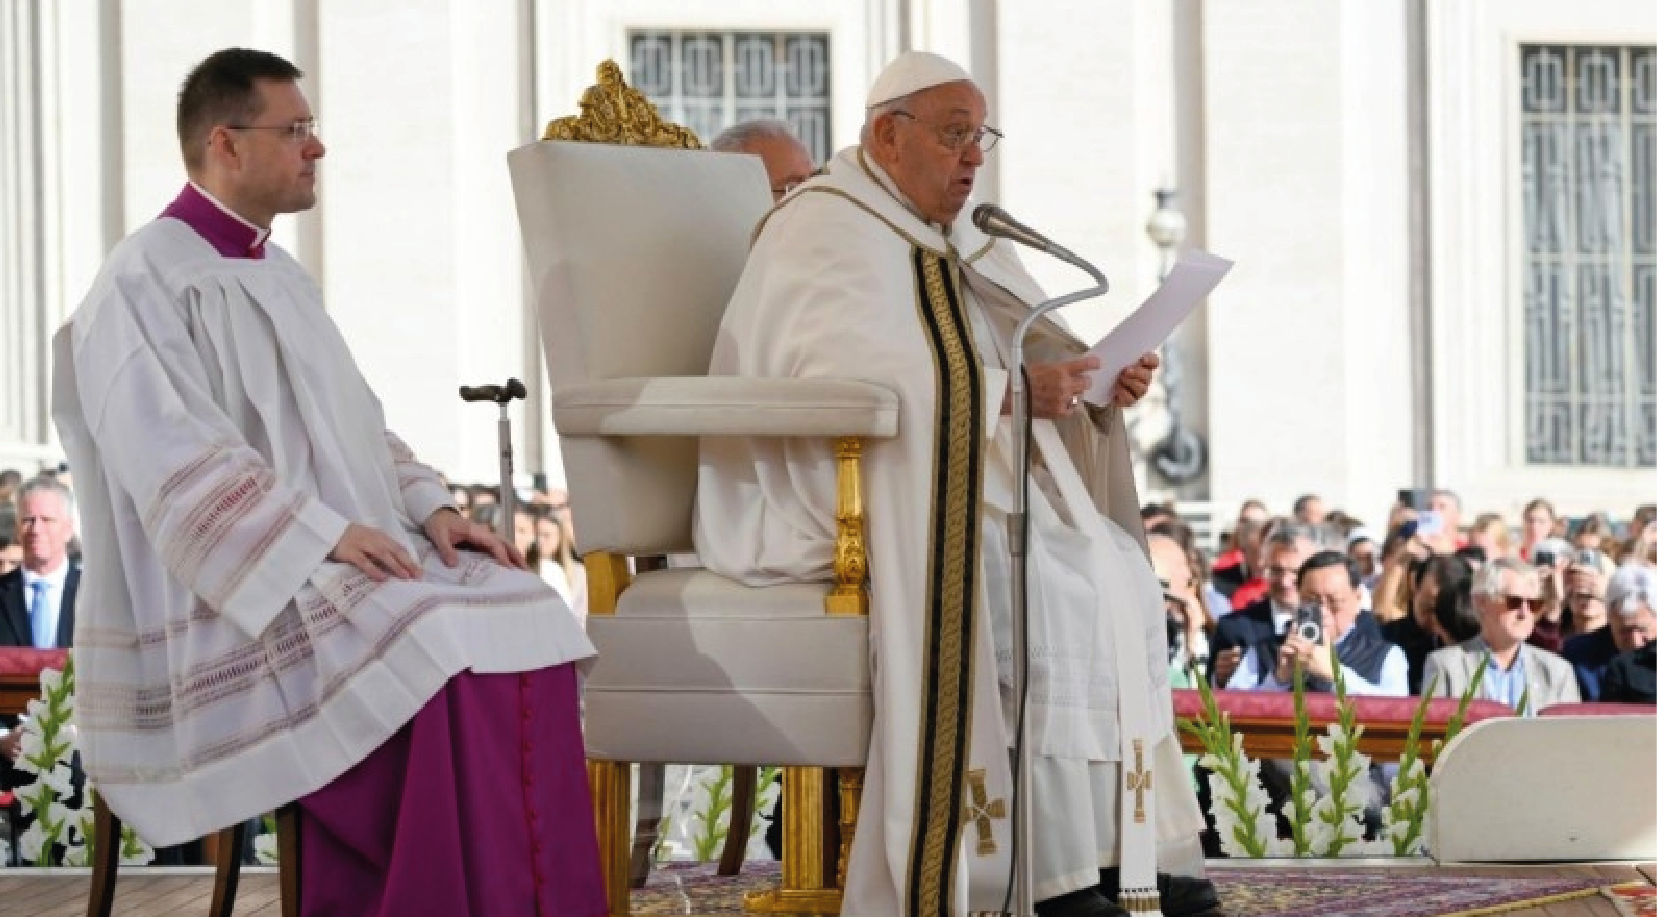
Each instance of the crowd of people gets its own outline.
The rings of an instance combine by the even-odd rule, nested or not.
[[[1657,505],[1639,505],[1619,524],[1604,513],[1564,519],[1547,498],[1532,499],[1512,524],[1499,513],[1481,513],[1468,522],[1456,492],[1402,492],[1383,527],[1371,527],[1309,495],[1296,500],[1289,515],[1273,516],[1261,500],[1245,501],[1213,560],[1197,549],[1192,531],[1168,506],[1150,505],[1142,510],[1159,570],[1168,582],[1167,606],[1174,666],[1187,683],[1197,676],[1228,690],[1287,690],[1292,663],[1303,662],[1311,689],[1329,690],[1331,645],[1351,693],[1382,695],[1460,695],[1477,663],[1487,666],[1479,694],[1533,714],[1550,703],[1603,700],[1653,702],[1653,636],[1657,634]]]

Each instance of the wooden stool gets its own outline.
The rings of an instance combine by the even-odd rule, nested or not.
[[[108,807],[101,795],[95,798],[94,828],[97,845],[87,912],[88,917],[111,917],[119,861],[121,822]],[[279,878],[282,917],[300,917],[300,871],[299,812],[297,803],[290,803],[279,808],[276,813],[278,840]],[[242,851],[246,841],[247,825],[244,821],[216,833],[219,855],[209,917],[232,917],[238,887]]]

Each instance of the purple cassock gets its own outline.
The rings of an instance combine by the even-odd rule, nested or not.
[[[308,917],[595,917],[608,913],[599,865],[580,723],[577,675],[572,663],[522,673],[454,675],[416,715],[379,748],[327,786],[298,800],[301,811],[301,911]],[[241,219],[190,183],[162,214],[189,225],[224,257],[261,259],[268,232]]]

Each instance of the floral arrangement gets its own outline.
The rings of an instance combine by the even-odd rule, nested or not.
[[[1412,856],[1424,853],[1423,829],[1430,806],[1430,783],[1419,753],[1422,728],[1435,684],[1429,684],[1416,708],[1396,774],[1392,777],[1390,802],[1382,811],[1380,837],[1366,842],[1361,818],[1368,795],[1366,784],[1371,759],[1357,750],[1363,728],[1347,695],[1342,669],[1330,648],[1338,717],[1320,737],[1311,735],[1303,675],[1297,670],[1294,685],[1295,728],[1289,794],[1283,805],[1291,836],[1280,839],[1268,796],[1260,781],[1260,762],[1246,757],[1241,734],[1233,731],[1228,715],[1220,710],[1206,679],[1197,679],[1203,710],[1196,720],[1181,720],[1180,729],[1198,738],[1205,749],[1198,762],[1213,772],[1213,818],[1222,851],[1232,857],[1264,858],[1269,857]],[[1481,665],[1448,723],[1445,739],[1433,742],[1434,755],[1462,729],[1469,704],[1478,693],[1485,670]]]
[[[77,733],[72,721],[74,710],[74,670],[72,653],[61,672],[49,669],[40,672],[41,697],[27,704],[27,718],[21,726],[21,753],[14,766],[17,771],[36,775],[33,781],[15,791],[25,818],[32,816],[34,820],[17,840],[19,861],[36,866],[85,866],[91,863],[96,843],[93,814],[96,790],[85,780],[78,807],[68,807],[76,798],[73,763],[78,750]],[[120,858],[121,865],[143,865],[154,859],[154,850],[123,825]]]

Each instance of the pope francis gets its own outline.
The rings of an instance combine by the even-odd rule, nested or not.
[[[977,171],[1001,134],[986,125],[986,98],[964,69],[933,53],[907,52],[885,68],[869,93],[861,143],[836,155],[824,173],[788,194],[763,221],[719,332],[710,373],[766,377],[856,376],[892,386],[902,398],[898,437],[871,444],[866,460],[875,723],[842,913],[856,917],[934,917],[1000,908],[1008,886],[1018,700],[1012,694],[1012,607],[1008,520],[1015,501],[1008,376],[1013,326],[1043,295],[1008,242],[991,239],[971,226],[967,209]],[[1027,341],[1034,438],[1029,493],[1030,682],[1025,722],[1032,755],[1033,887],[1039,915],[1199,914],[1219,906],[1209,881],[1156,870],[1201,873],[1197,835],[1204,823],[1180,757],[1168,691],[1163,601],[1147,558],[1119,409],[1143,395],[1157,360],[1149,354],[1115,380],[1112,406],[1098,409],[1077,401],[1098,365],[1060,324],[1044,321]],[[703,441],[695,535],[708,568],[753,586],[829,579],[836,532],[833,458],[826,443],[718,438]]]

